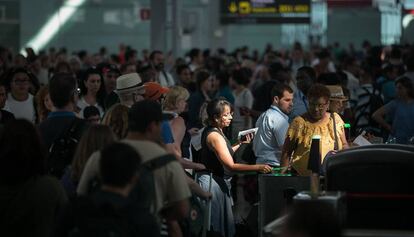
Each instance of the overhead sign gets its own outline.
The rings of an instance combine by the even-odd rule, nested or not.
[[[238,23],[242,24],[247,23],[310,23],[311,0],[221,0],[220,19],[221,23],[225,24]]]

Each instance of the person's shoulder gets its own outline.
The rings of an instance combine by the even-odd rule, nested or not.
[[[181,116],[177,116],[171,120],[171,125],[176,126],[185,126],[185,122],[183,118]]]
[[[335,120],[335,121],[337,124],[340,123],[344,123],[342,118],[338,113],[334,112],[329,114],[331,117],[333,116]]]
[[[144,162],[167,154],[167,151],[160,145],[156,143],[151,141],[136,140],[124,139],[126,140],[122,140],[122,141],[136,149],[137,151],[141,156]]]
[[[305,122],[306,121],[304,117],[306,116],[304,115],[299,115],[301,116],[297,116],[292,120],[291,124],[300,124]]]

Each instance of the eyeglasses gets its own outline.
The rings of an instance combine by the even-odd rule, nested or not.
[[[316,108],[318,108],[320,110],[324,109],[329,103],[329,101],[323,104],[313,103],[309,102],[309,107]]]

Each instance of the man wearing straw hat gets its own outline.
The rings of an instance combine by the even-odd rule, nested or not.
[[[345,103],[344,102],[348,101],[348,97],[344,95],[342,87],[337,85],[329,85],[327,86],[326,86],[329,90],[331,94],[330,97],[329,102],[330,102],[329,106],[329,110],[330,112],[334,112],[340,114],[344,111],[345,107]]]

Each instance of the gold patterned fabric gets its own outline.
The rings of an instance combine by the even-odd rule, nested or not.
[[[312,123],[306,119],[300,116],[296,117],[291,123],[288,129],[287,135],[290,139],[291,143],[291,151],[293,148],[292,158],[292,167],[297,171],[299,175],[305,176],[311,174],[307,168],[312,138],[313,135],[321,135],[321,163],[328,152],[334,149],[335,138],[334,133],[333,120],[329,113],[326,114],[330,117],[319,123]],[[344,132],[344,122],[338,114],[334,113],[338,139],[338,148],[340,151],[343,147],[340,137]]]

